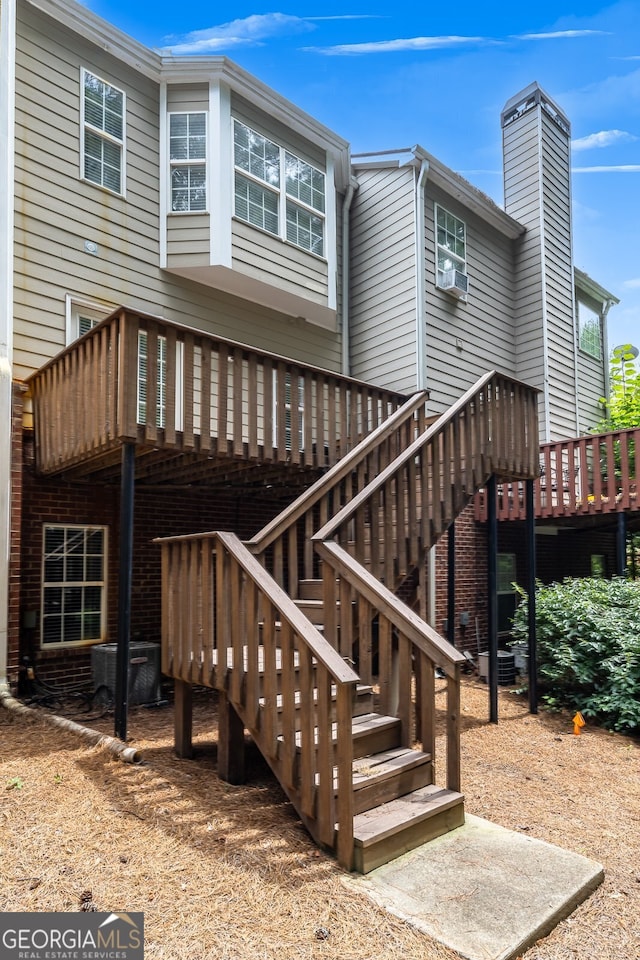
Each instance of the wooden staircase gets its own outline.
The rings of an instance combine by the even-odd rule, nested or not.
[[[219,775],[235,783],[242,780],[245,729],[254,739],[314,840],[335,853],[344,868],[366,872],[410,849],[464,823],[464,810],[460,784],[459,686],[463,657],[394,593],[400,584],[422,584],[426,552],[491,475],[518,480],[534,476],[537,468],[536,392],[494,372],[486,376],[437,422],[427,425],[424,394],[411,398],[247,544],[231,533],[218,532],[163,540],[163,671],[176,680],[176,749],[181,756],[191,753],[191,685],[202,684],[219,690]],[[436,731],[435,688],[447,695],[443,722]],[[446,745],[444,772],[436,762],[436,732],[443,734]],[[436,685],[436,668],[445,678]]]

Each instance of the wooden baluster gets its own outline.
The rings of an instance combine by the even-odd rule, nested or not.
[[[214,608],[213,585],[213,568],[214,558],[212,540],[207,537],[202,546],[202,684],[211,687],[215,687],[214,638]]]
[[[289,372],[290,380],[290,434],[289,453],[291,462],[298,465],[301,461],[301,449],[300,436],[301,428],[299,407],[300,403],[299,370],[295,367],[292,367]]]
[[[373,680],[373,663],[372,610],[370,604],[362,595],[358,593],[357,604],[358,628],[358,646],[357,671],[363,684],[371,684]]]
[[[337,447],[338,445],[338,425],[336,403],[336,392],[337,388],[334,379],[328,379],[327,385],[328,389],[328,462],[330,467],[337,461],[338,457]]]
[[[229,690],[230,700],[239,705],[242,701],[243,681],[245,668],[244,655],[244,650],[246,635],[246,614],[244,582],[244,575],[242,570],[235,560],[231,558],[230,565],[230,593],[221,602],[228,602],[230,607],[230,617],[231,643],[233,650],[233,665],[230,679]]]
[[[337,858],[343,869],[350,870],[353,864],[353,820],[354,816],[353,769],[352,706],[355,686],[351,683],[338,684],[337,697],[337,751],[338,787],[336,817],[338,825]]]
[[[632,435],[629,431],[623,431],[618,434],[618,439],[620,455],[621,489],[618,507],[622,509],[629,509],[631,505],[630,488],[630,471],[629,442]]]
[[[298,576],[298,565],[299,561],[298,554],[298,535],[297,526],[293,525],[289,529],[287,537],[288,542],[287,551],[288,575],[288,592],[291,597],[299,597]]]
[[[331,716],[331,685],[330,678],[325,667],[318,663],[316,670],[317,708],[317,760],[318,776],[317,805],[318,839],[327,846],[333,847],[335,836],[334,758],[334,749]]]
[[[395,589],[395,574],[396,546],[398,533],[397,524],[397,490],[396,477],[391,477],[384,487],[384,522],[378,535],[383,534],[384,544],[383,548],[384,570],[384,582],[391,590]]]
[[[232,393],[232,443],[233,455],[237,457],[244,457],[244,442],[243,403],[245,388],[243,380],[244,368],[243,351],[239,348],[235,348],[231,351],[232,359],[232,374],[233,378]]]
[[[287,459],[286,416],[286,385],[287,371],[284,363],[279,362],[276,368],[276,384],[275,388],[276,408],[277,460],[281,463],[285,463]]]
[[[245,588],[245,604],[246,610],[245,625],[246,660],[245,671],[246,675],[245,698],[245,723],[251,729],[256,729],[259,721],[260,703],[260,680],[258,650],[258,638],[259,626],[257,588],[255,582],[251,577],[247,577]]]
[[[429,753],[435,766],[436,746],[435,707],[435,672],[433,663],[425,654],[419,653],[420,668],[417,680],[417,695],[419,708],[417,711],[420,723],[417,738],[421,741],[423,753]]]
[[[264,701],[262,730],[263,734],[262,740],[267,758],[272,759],[276,757],[278,748],[278,735],[277,722],[278,710],[277,701],[278,681],[276,655],[276,628],[275,623],[277,616],[274,606],[265,595],[261,593],[259,614],[262,626],[263,697]]]
[[[144,430],[145,439],[154,444],[157,442],[158,398],[158,355],[159,345],[157,325],[151,321],[147,321],[146,328],[146,396]]]
[[[249,353],[247,363],[247,387],[248,421],[247,425],[248,435],[248,455],[250,459],[257,460],[259,448],[258,439],[258,405],[259,401],[257,356],[253,353]]]
[[[216,607],[215,611],[216,619],[217,656],[216,687],[219,691],[224,691],[229,670],[229,652],[232,637],[231,622],[233,612],[229,601],[230,593],[229,570],[229,557],[222,545],[218,544],[216,551]]]
[[[176,413],[177,397],[176,390],[178,355],[178,347],[175,327],[168,326],[165,331],[166,339],[166,372],[165,395],[165,415],[164,434],[165,446],[174,447],[176,443]]]
[[[282,773],[284,786],[295,787],[296,737],[296,715],[295,692],[296,686],[295,675],[294,652],[292,629],[288,622],[282,620],[280,627],[281,676],[281,699],[282,703],[281,720],[281,744],[279,756],[281,761],[279,766]]]
[[[590,504],[590,508],[589,513],[598,512],[600,508],[602,493],[602,455],[604,451],[601,438],[597,437],[590,440],[590,445],[593,457],[593,499]]]
[[[303,374],[304,378],[303,385],[303,409],[302,413],[303,423],[303,461],[305,465],[318,465],[324,462],[318,459],[319,450],[314,451],[314,394],[317,389],[317,382],[315,377],[309,370],[305,370]]]
[[[186,332],[184,336],[183,355],[183,427],[182,450],[193,450],[195,446],[194,425],[194,336]]]
[[[218,452],[226,454],[228,450],[228,392],[229,388],[228,384],[229,362],[228,348],[226,344],[220,344],[218,352],[218,411],[217,424]]]
[[[274,373],[273,364],[270,358],[265,358],[263,366],[263,390],[264,394],[263,401],[263,457],[265,461],[273,461],[274,457],[274,438],[275,434],[274,411]]]
[[[388,715],[394,715],[397,705],[395,701],[393,683],[392,642],[391,624],[383,614],[378,613],[378,657],[379,663],[378,668],[381,712]]]
[[[346,579],[342,577],[339,584],[339,608],[337,611],[337,617],[339,624],[339,650],[341,655],[347,662],[352,663],[354,656],[354,650],[352,597],[352,593],[350,585]]]
[[[397,651],[398,697],[398,708],[397,715],[401,722],[401,746],[410,747],[413,741],[413,732],[411,728],[412,710],[412,693],[411,689],[412,679],[411,645],[408,639],[404,634],[400,634],[397,639],[398,647]]]
[[[459,792],[461,782],[460,767],[460,665],[456,663],[453,676],[448,676],[447,683],[447,788]]]
[[[615,509],[613,505],[615,504],[618,491],[617,483],[613,433],[608,433],[602,447],[606,460],[606,475],[607,479],[606,488],[606,494],[602,494],[607,498],[609,506],[602,502],[596,505],[599,512],[605,512],[609,509]]]
[[[324,562],[322,566],[323,590],[324,630],[324,636],[331,646],[335,649],[339,649],[337,610],[336,606],[337,598],[336,572],[328,563]]]
[[[297,641],[295,649],[299,660],[300,730],[300,800],[303,814],[311,818],[315,817],[315,786],[316,758],[315,730],[316,722],[316,708],[314,704],[314,670],[310,652],[306,645]]]

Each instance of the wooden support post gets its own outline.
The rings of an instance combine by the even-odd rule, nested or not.
[[[174,683],[174,748],[177,755],[182,758],[189,758],[193,757],[192,738],[192,684],[177,678]]]
[[[218,775],[223,781],[233,784],[240,784],[246,781],[245,763],[244,725],[228,698],[226,692],[220,691],[218,703],[218,746],[217,759]]]
[[[447,572],[447,639],[449,643],[455,646],[455,552],[455,519],[450,525],[448,529],[448,553],[447,557],[448,561]]]
[[[129,671],[132,585],[135,469],[135,443],[123,442],[122,449],[119,562],[118,595],[118,625],[116,661],[115,708],[115,736],[125,743],[127,738],[127,731],[129,696]]]
[[[537,664],[536,604],[536,554],[535,531],[534,488],[535,481],[531,479],[525,480],[528,569],[527,574],[528,615],[528,679],[529,711],[534,714],[538,713]]]
[[[488,627],[489,661],[490,713],[490,722],[498,723],[498,650],[497,607],[497,521],[496,498],[496,484],[495,475],[492,475],[487,482],[486,487],[488,514]]]

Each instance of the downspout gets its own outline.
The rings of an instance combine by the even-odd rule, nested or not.
[[[602,307],[601,321],[602,329],[602,346],[603,354],[605,397],[608,403],[610,397],[610,377],[609,358],[608,335],[608,327],[607,320],[609,311],[616,301],[610,299],[603,301]]]
[[[11,536],[11,457],[12,400],[13,304],[14,185],[15,97],[16,0],[2,0],[0,7],[0,194],[3,198],[0,208],[0,693],[7,693],[9,567]]]
[[[416,283],[416,391],[427,389],[426,323],[426,292],[425,205],[426,183],[429,171],[429,161],[414,147],[414,155],[421,160],[416,186],[415,235]]]
[[[426,289],[425,208],[426,184],[429,172],[429,162],[421,153],[418,148],[414,148],[414,156],[421,161],[416,183],[415,206],[415,264],[416,286],[415,294],[416,314],[416,390],[425,390],[427,386],[426,321]],[[427,557],[427,620],[431,627],[437,630],[436,615],[436,549],[434,545],[429,551]]]
[[[342,340],[342,376],[350,376],[350,325],[349,321],[350,245],[350,210],[354,194],[358,187],[356,178],[351,176],[348,184],[342,207],[342,266],[341,289],[341,306],[342,316],[341,320]]]

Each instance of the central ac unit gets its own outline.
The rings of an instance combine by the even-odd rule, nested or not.
[[[130,705],[157,703],[161,698],[160,682],[161,678],[161,649],[159,643],[140,641],[132,641],[129,646],[128,676],[129,680],[128,701]],[[106,687],[112,699],[115,695],[117,648],[117,643],[105,643],[93,646],[91,650],[92,674],[94,689]]]
[[[440,272],[438,286],[442,289],[459,299],[465,299],[468,292],[468,276],[461,271],[454,268]]]

